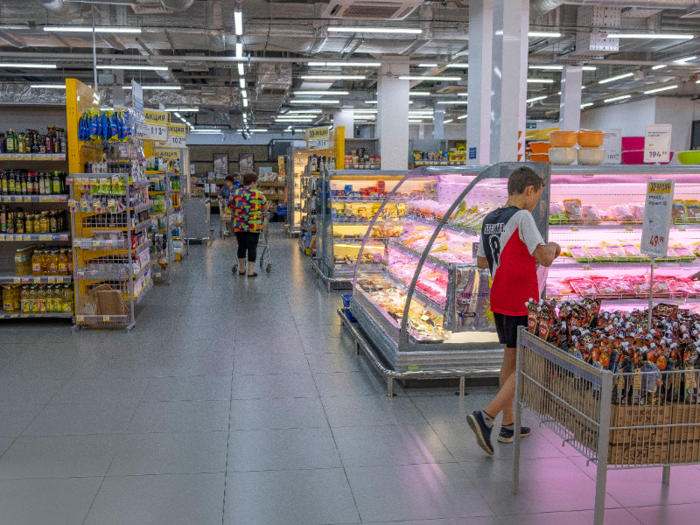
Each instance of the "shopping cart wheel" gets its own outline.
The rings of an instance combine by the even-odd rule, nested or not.
[[[232,268],[232,273],[237,273],[238,269],[238,264],[235,264]]]
[[[270,273],[271,269],[271,263],[268,263],[266,267],[266,272],[269,273]]]

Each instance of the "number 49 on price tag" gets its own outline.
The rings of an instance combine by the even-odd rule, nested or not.
[[[666,256],[668,246],[674,191],[674,180],[649,180],[647,186],[644,219],[640,249],[641,252],[653,258]]]

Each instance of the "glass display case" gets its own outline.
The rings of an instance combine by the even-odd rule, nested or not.
[[[562,246],[563,254],[549,269],[546,290],[547,298],[576,300],[586,297],[601,299],[603,309],[647,308],[650,294],[656,299],[683,304],[700,303],[700,283],[690,278],[700,269],[697,260],[700,249],[700,171],[697,166],[577,166],[552,168],[549,237]],[[647,180],[669,178],[675,180],[673,215],[667,256],[655,260],[653,290],[650,284],[651,260],[639,250]]]
[[[371,219],[375,216],[385,198],[405,177],[407,171],[377,171],[371,174],[361,174],[354,170],[324,170],[320,183],[317,246],[318,269],[323,278],[336,288],[351,288],[355,265]],[[406,202],[424,193],[423,182],[416,180],[403,185],[402,191],[393,193],[391,201],[382,207],[382,215],[370,231],[364,254],[367,264],[381,264],[386,254],[387,240],[401,234],[401,221],[406,213]]]
[[[419,187],[423,192],[411,196],[405,203],[406,213],[398,218],[400,234],[386,240],[386,254],[379,265],[371,254],[371,236],[365,236],[359,252],[354,276],[351,312],[388,364],[397,371],[451,369],[471,370],[476,374],[497,375],[502,359],[502,347],[498,342],[489,301],[489,273],[477,268],[475,257],[482,221],[486,214],[507,201],[507,179],[511,172],[523,164],[503,163],[494,165],[456,168],[423,167],[410,172],[387,194],[366,230],[370,232],[381,223],[385,208],[394,205],[394,195],[413,194],[408,188]],[[544,238],[548,235],[549,184],[547,184],[533,215]],[[549,164],[531,162],[531,167],[549,181]]]

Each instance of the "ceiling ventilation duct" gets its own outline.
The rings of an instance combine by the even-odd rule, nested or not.
[[[36,1],[49,11],[61,17],[80,18],[81,14],[80,6],[66,2],[65,0],[38,0]]]
[[[603,5],[611,7],[638,7],[650,9],[687,9],[690,11],[696,11],[700,10],[700,4],[699,0],[533,0],[530,5],[530,15],[531,19],[541,16],[551,11],[564,4],[570,5],[597,6]]]
[[[423,3],[423,0],[393,0],[379,2],[364,0],[331,0],[321,16],[325,18],[356,20],[401,20],[405,18],[419,6]]]
[[[292,84],[292,65],[289,63],[259,63],[257,77],[256,86],[255,109],[256,113],[261,112],[277,113],[288,94]]]
[[[583,6],[577,9],[577,27],[582,28],[594,27],[593,31],[581,30],[577,31],[576,50],[571,54],[581,56],[600,56],[619,51],[619,39],[607,38],[608,34],[619,31],[621,20],[621,7]]]
[[[165,14],[173,12],[186,11],[194,2],[194,0],[154,0],[144,3],[139,0],[35,0],[49,11],[63,17],[80,18],[81,14],[79,4],[110,5],[131,5],[134,11],[138,14]]]

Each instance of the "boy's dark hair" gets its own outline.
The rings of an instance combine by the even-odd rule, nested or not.
[[[253,183],[258,181],[258,177],[255,173],[251,172],[247,172],[242,174],[242,184],[245,188],[249,186]]]
[[[223,179],[226,181],[234,182],[234,178],[230,175],[228,175]]]
[[[511,173],[508,180],[508,195],[521,194],[530,186],[534,186],[534,190],[538,191],[545,186],[545,182],[542,176],[529,167],[525,166],[518,168]]]

